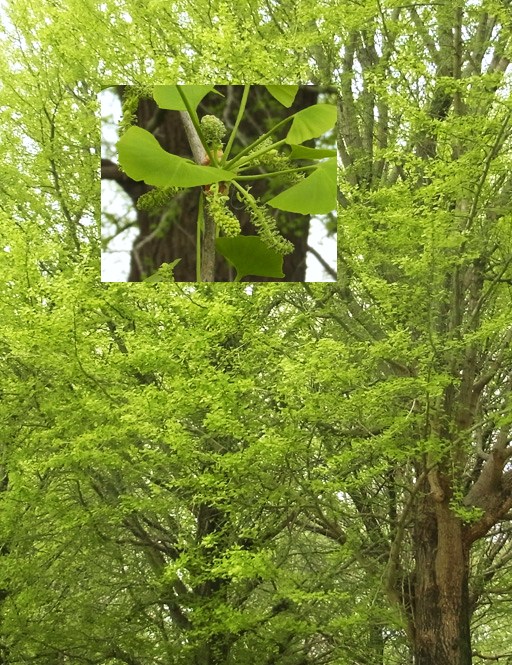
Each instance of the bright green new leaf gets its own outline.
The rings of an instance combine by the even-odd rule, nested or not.
[[[269,85],[265,86],[270,94],[285,107],[289,108],[292,104],[294,100],[299,87],[298,85]]]
[[[272,277],[285,277],[282,268],[283,260],[283,256],[267,247],[258,236],[244,236],[240,235],[235,237],[224,237],[216,239],[216,248],[219,253],[226,258],[228,262],[232,264],[236,270],[238,280],[248,275]]]
[[[232,172],[212,167],[195,165],[190,161],[167,152],[163,149],[152,134],[142,128],[131,126],[121,138],[117,144],[119,159],[120,164],[127,175],[137,181],[142,180],[147,184],[159,187],[168,187],[172,186],[185,188],[231,180],[235,176]]]
[[[326,214],[336,208],[336,158],[332,158],[323,162],[306,178],[290,188],[282,192],[268,201],[269,205],[282,210],[304,214]]]
[[[182,98],[178,90],[178,86],[172,85],[159,85],[154,87],[153,92],[153,96],[155,101],[160,108],[172,110],[185,111],[187,110]],[[196,109],[199,103],[209,92],[214,91],[214,86],[208,85],[186,85],[180,87],[182,92],[184,93],[192,108]]]
[[[290,129],[286,138],[286,142],[290,144],[300,144],[307,140],[318,137],[333,128],[336,122],[337,114],[337,110],[334,105],[326,104],[317,104],[304,109],[295,115]]]
[[[333,157],[337,154],[335,149],[327,149],[313,148],[307,147],[300,145],[291,145],[291,152],[289,157],[293,159],[319,159],[327,157]]]

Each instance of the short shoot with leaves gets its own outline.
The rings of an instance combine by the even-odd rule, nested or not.
[[[283,257],[294,251],[294,245],[282,236],[271,208],[305,215],[323,213],[336,208],[336,192],[335,181],[336,165],[335,150],[318,150],[301,147],[301,143],[318,137],[333,129],[336,121],[336,107],[330,104],[317,104],[290,115],[250,143],[237,142],[239,125],[246,112],[250,85],[244,87],[235,122],[224,145],[223,140],[227,133],[224,123],[214,114],[205,114],[200,120],[196,111],[204,97],[210,93],[220,94],[213,85],[190,86],[154,86],[152,96],[159,108],[182,112],[189,118],[198,146],[200,141],[205,157],[195,163],[164,150],[151,132],[136,126],[128,127],[117,144],[120,167],[133,180],[142,181],[157,188],[142,196],[137,204],[140,209],[150,210],[164,205],[181,189],[198,187],[202,201],[197,222],[196,274],[206,281],[213,281],[214,259],[205,277],[200,265],[206,255],[200,251],[202,242],[206,253],[209,223],[214,224],[215,250],[236,268],[236,281],[250,275],[283,277],[282,268]],[[228,205],[231,191],[240,201],[256,232],[242,240],[240,221]],[[274,179],[278,186],[283,186],[285,190],[265,201],[253,195],[250,182]],[[291,106],[299,86],[266,86],[271,96],[287,108]],[[250,267],[239,260],[233,263],[233,255],[240,257],[247,251],[247,238],[252,238],[253,256],[262,256],[262,264],[252,261]],[[133,117],[138,92],[127,95],[123,126]],[[276,138],[287,124],[292,124],[284,138]],[[223,238],[231,240],[227,255],[225,243],[219,243]],[[307,160],[307,164],[295,163],[295,159]],[[273,275],[269,275],[269,263],[273,266]],[[231,156],[233,146],[238,151]],[[240,251],[235,250],[238,242]]]

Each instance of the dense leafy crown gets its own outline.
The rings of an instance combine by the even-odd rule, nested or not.
[[[466,663],[509,658],[511,459],[512,276],[510,7],[500,2],[413,4],[390,2],[208,2],[32,2],[17,0],[6,5],[0,53],[0,123],[3,138],[0,195],[0,660],[6,664],[177,665],[324,664]],[[296,81],[336,83],[338,124],[339,281],[333,285],[307,284],[103,284],[99,281],[97,90],[122,81],[153,89],[155,80],[202,86],[205,80],[241,80],[263,82],[285,104]],[[154,178],[159,188],[209,185],[222,215],[220,184],[236,179],[230,165],[197,165],[165,152],[128,118],[120,149],[134,178]],[[273,203],[293,208],[334,180],[332,157],[316,155],[321,160],[313,173],[275,196]],[[318,121],[332,127],[332,109],[294,118],[287,135],[291,158],[309,159],[304,142]],[[261,248],[227,234],[219,239],[225,256],[250,262]],[[136,145],[166,170],[132,158]],[[255,203],[263,246],[265,213]],[[173,264],[165,264],[162,281],[171,281]],[[281,268],[270,261],[270,276]]]

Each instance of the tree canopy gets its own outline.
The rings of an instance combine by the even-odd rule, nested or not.
[[[510,645],[512,474],[512,224],[511,189],[510,4],[505,0],[405,5],[393,1],[333,2],[91,2],[3,2],[0,59],[0,125],[2,132],[0,195],[0,663],[120,665],[469,665],[489,662],[512,663]],[[99,280],[99,90],[115,85],[155,84],[233,83],[334,85],[338,93],[338,281],[331,284],[105,284]]]

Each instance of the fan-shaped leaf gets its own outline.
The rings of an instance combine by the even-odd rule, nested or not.
[[[304,214],[326,214],[336,208],[336,158],[332,158],[322,163],[305,179],[274,197],[267,202],[271,206],[282,210]]]
[[[317,104],[301,110],[295,115],[290,129],[286,138],[286,142],[290,144],[300,144],[307,140],[320,136],[334,127],[337,116],[337,110],[334,105],[326,104]]]
[[[289,108],[292,104],[294,100],[299,87],[298,85],[269,85],[265,86],[270,94],[285,107]]]
[[[187,110],[182,98],[178,91],[178,86],[172,85],[160,85],[153,88],[153,98],[159,107],[165,109],[183,111]],[[185,85],[180,87],[190,104],[192,108],[196,109],[199,103],[209,92],[214,91],[214,86],[208,85]]]
[[[152,134],[142,128],[131,126],[117,143],[120,164],[128,176],[137,181],[142,180],[148,184],[160,187],[168,187],[173,186],[185,188],[217,182],[230,180],[235,176],[232,172],[212,167],[196,165],[190,161],[167,152],[163,149]]]
[[[267,247],[258,236],[244,236],[240,235],[235,237],[224,237],[216,239],[216,249],[223,256],[233,265],[236,270],[238,279],[251,275],[256,276],[277,277],[285,277],[282,270],[283,256]]]
[[[293,159],[320,159],[322,158],[336,156],[337,153],[335,149],[327,149],[313,148],[307,147],[300,145],[291,145],[291,152],[289,157]]]

